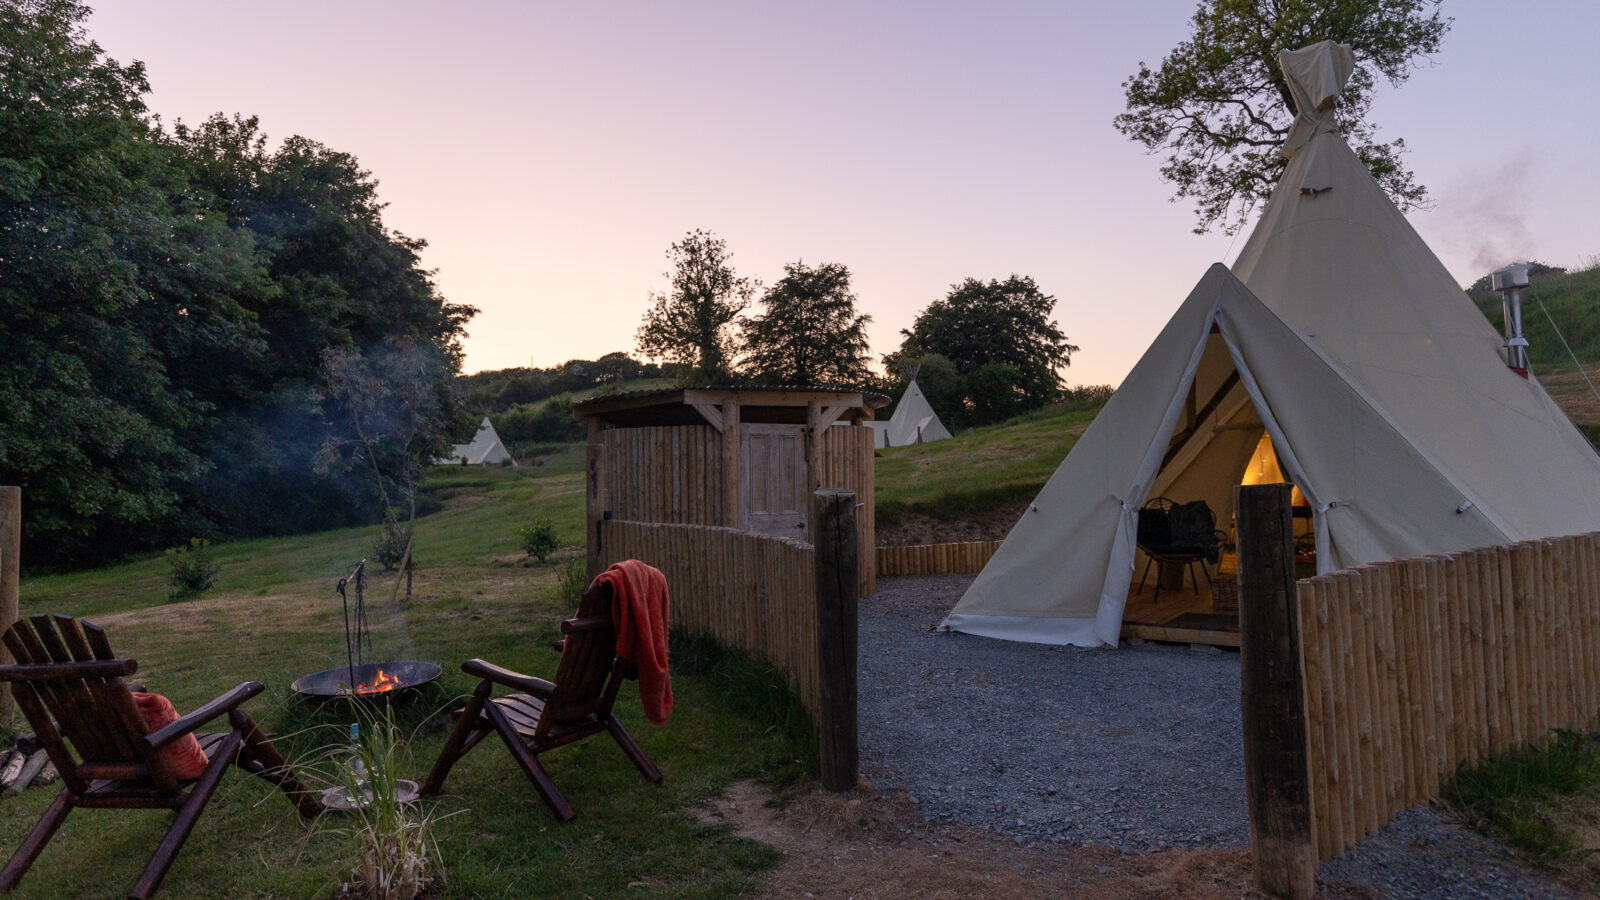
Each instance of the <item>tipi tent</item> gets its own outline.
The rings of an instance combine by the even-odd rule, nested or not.
[[[517,465],[502,443],[488,417],[484,417],[474,438],[469,444],[454,444],[450,458],[440,461],[444,463],[463,463],[471,465]]]
[[[890,418],[887,422],[871,421],[865,423],[874,430],[875,446],[879,448],[896,447],[947,439],[952,436],[932,409],[913,376]]]
[[[1503,343],[1324,117],[1353,64],[1348,49],[1327,42],[1282,56],[1300,108],[1317,111],[1298,119],[1286,147],[1290,163],[1232,272],[1214,265],[1169,322],[944,622],[949,629],[1017,640],[1115,646],[1132,575],[1139,561],[1134,540],[1137,510],[1149,496],[1206,500],[1224,523],[1232,517],[1232,490],[1266,454],[1300,490],[1312,510],[1319,572],[1375,560],[1600,530],[1600,459],[1535,380],[1511,371],[1500,354]]]

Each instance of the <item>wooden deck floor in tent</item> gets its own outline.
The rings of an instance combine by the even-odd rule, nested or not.
[[[1136,639],[1238,648],[1240,643],[1237,615],[1219,617],[1214,610],[1212,592],[1202,576],[1198,591],[1186,582],[1181,589],[1162,588],[1158,598],[1155,586],[1157,573],[1152,569],[1142,591],[1138,586],[1138,577],[1134,579],[1124,612],[1121,636],[1123,640]],[[1232,553],[1224,555],[1213,576],[1236,577],[1236,558]]]

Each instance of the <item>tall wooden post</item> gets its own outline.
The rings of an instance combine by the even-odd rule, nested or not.
[[[1235,487],[1240,605],[1242,707],[1245,768],[1256,888],[1272,897],[1309,900],[1314,896],[1317,857],[1314,844],[1308,763],[1308,739],[1294,563],[1291,487],[1288,483]]]
[[[823,469],[822,462],[822,405],[816,401],[808,402],[805,433],[806,491],[815,491],[821,487]]]
[[[722,410],[723,417],[722,446],[723,515],[722,526],[742,531],[747,527],[743,519],[743,503],[741,495],[741,436],[740,409],[738,401],[730,398],[723,403]]]
[[[829,791],[848,791],[856,785],[859,767],[859,747],[857,721],[857,679],[858,611],[857,578],[858,556],[854,492],[837,490],[816,490],[812,496],[812,536],[814,548],[820,707],[819,730],[822,784]]]
[[[587,421],[586,494],[586,541],[588,577],[591,581],[604,569],[604,516],[606,501],[605,465],[603,437],[599,419],[591,417]]]
[[[22,488],[15,486],[0,486],[0,629],[7,628],[19,618],[20,544],[22,526]],[[0,725],[6,725],[10,722],[13,706],[12,695],[9,683],[0,685]],[[7,648],[0,644],[0,664],[10,664],[15,661]]]

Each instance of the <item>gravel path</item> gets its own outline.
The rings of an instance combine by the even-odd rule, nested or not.
[[[862,771],[881,790],[907,790],[923,815],[1013,836],[1019,844],[1042,840],[1104,845],[1127,851],[1247,845],[1249,839],[1242,755],[1238,653],[1158,644],[1091,650],[1011,642],[935,631],[972,576],[880,577],[877,594],[861,601],[859,705]],[[1507,855],[1498,845],[1461,826],[1441,809],[1409,810],[1376,837],[1320,870],[1322,879],[1364,884],[1394,898],[1512,897],[1566,897]]]

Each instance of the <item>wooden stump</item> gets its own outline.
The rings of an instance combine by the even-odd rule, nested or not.
[[[1256,887],[1269,896],[1308,900],[1314,895],[1317,858],[1313,835],[1308,757],[1308,742],[1294,558],[1290,484],[1239,486],[1235,490],[1239,555],[1242,708],[1246,778]]]
[[[820,702],[819,727],[822,784],[829,791],[848,791],[856,785],[859,766],[859,745],[857,723],[858,571],[854,492],[820,489],[813,494],[812,513],[815,565],[818,669]]]

